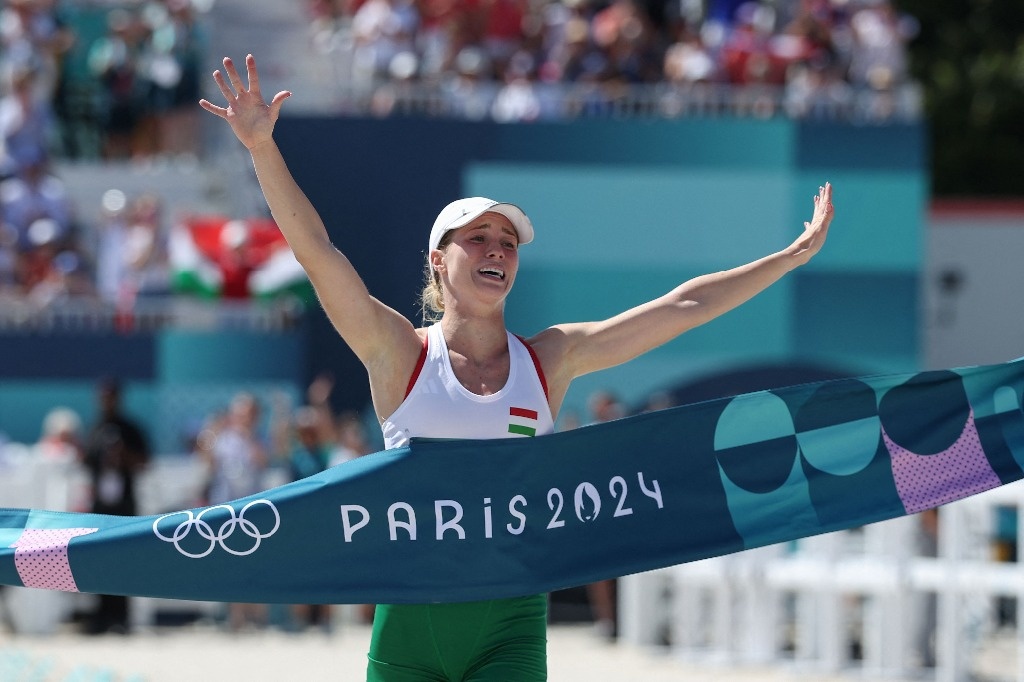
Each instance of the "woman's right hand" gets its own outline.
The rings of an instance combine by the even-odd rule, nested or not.
[[[226,57],[223,61],[225,75],[219,70],[214,72],[213,77],[227,102],[227,107],[217,106],[205,99],[199,101],[201,107],[227,121],[235,135],[246,148],[252,150],[257,146],[272,139],[273,130],[279,115],[282,104],[292,94],[287,91],[278,92],[268,105],[260,92],[259,78],[254,57],[250,54],[246,58],[246,65],[248,88],[244,85],[240,76],[231,59]]]

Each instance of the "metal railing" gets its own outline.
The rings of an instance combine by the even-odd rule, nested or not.
[[[888,90],[878,90],[846,84],[834,84],[818,90],[808,91],[791,86],[696,83],[690,84],[657,83],[651,84],[591,83],[561,84],[531,83],[519,94],[529,102],[520,112],[509,113],[501,107],[502,83],[488,81],[457,81],[439,84],[396,81],[363,85],[343,84],[338,86],[332,109],[342,115],[379,117],[404,116],[521,122],[536,120],[568,120],[588,118],[637,119],[675,119],[693,117],[729,117],[763,119],[780,117],[870,125],[919,122],[923,114],[923,91],[918,83],[906,83]]]
[[[120,307],[92,297],[73,297],[41,306],[26,298],[11,297],[0,300],[0,332],[132,333],[157,331],[166,328],[196,331],[279,331],[293,329],[301,323],[306,308],[300,301],[287,298],[272,300],[202,300],[180,296],[170,296],[150,299],[139,299],[131,307]]]

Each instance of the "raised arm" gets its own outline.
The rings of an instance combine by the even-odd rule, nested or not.
[[[683,333],[715,318],[751,299],[790,271],[808,262],[822,247],[834,214],[831,185],[826,183],[814,198],[814,209],[811,221],[804,223],[804,232],[787,248],[733,269],[700,276],[683,283],[667,294],[603,321],[557,325],[542,332],[530,340],[542,363],[549,383],[552,405],[556,410],[569,384],[575,377],[623,363],[673,339]]]
[[[250,151],[260,185],[273,217],[298,260],[307,273],[332,324],[369,371],[375,402],[382,399],[377,411],[388,412],[391,402],[392,385],[404,387],[418,355],[421,343],[411,323],[398,313],[371,296],[352,264],[331,242],[321,218],[294,180],[273,138],[273,131],[283,103],[292,94],[287,91],[278,92],[268,105],[262,96],[256,64],[252,54],[246,57],[247,86],[229,57],[223,60],[224,72],[215,71],[213,77],[226,101],[226,107],[217,106],[204,99],[199,104],[207,111],[225,120],[239,140]]]

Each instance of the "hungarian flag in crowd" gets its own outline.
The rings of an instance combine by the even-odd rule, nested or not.
[[[209,297],[218,297],[230,299],[273,298],[291,294],[307,302],[313,297],[312,287],[304,271],[293,255],[274,220],[260,218],[230,219],[220,216],[193,216],[179,223],[171,230],[170,255],[174,291]]]

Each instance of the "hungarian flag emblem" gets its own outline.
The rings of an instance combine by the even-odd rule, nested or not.
[[[538,411],[517,407],[510,407],[510,422],[508,426],[508,432],[514,434],[526,436],[535,436],[538,419]]]

